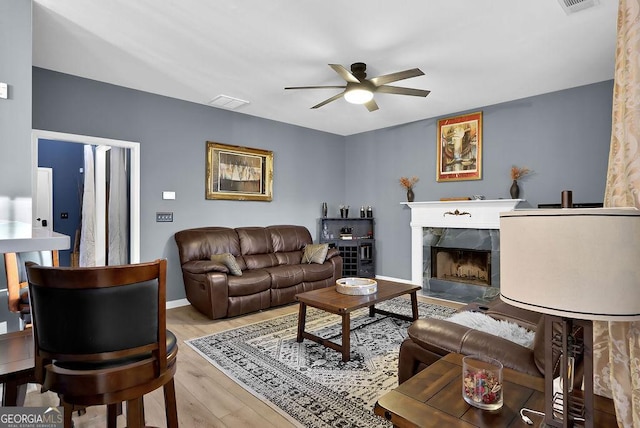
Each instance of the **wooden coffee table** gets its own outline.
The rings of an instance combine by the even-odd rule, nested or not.
[[[501,409],[494,411],[485,411],[468,405],[462,397],[462,354],[448,354],[380,398],[375,405],[374,412],[392,422],[395,427],[419,427],[423,428],[436,427],[528,427],[520,418],[520,409],[526,408],[544,412],[544,379],[532,376],[505,368],[503,372],[504,403]],[[595,427],[617,427],[614,407],[612,401],[600,396],[594,396]],[[543,417],[529,413],[524,413],[534,421],[536,428],[543,421]]]
[[[373,316],[377,313],[410,321],[418,319],[417,290],[421,289],[420,285],[407,284],[384,280],[377,280],[377,293],[357,296],[338,293],[335,286],[301,293],[295,296],[296,300],[300,303],[298,319],[297,342],[302,342],[305,338],[342,353],[342,362],[350,361],[350,313],[364,307],[369,307],[369,315]],[[338,344],[305,331],[306,313],[307,305],[341,316],[342,320],[342,345]],[[376,308],[375,304],[406,294],[410,294],[412,309],[412,317],[393,313]]]

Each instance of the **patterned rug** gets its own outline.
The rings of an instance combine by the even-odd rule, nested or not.
[[[278,411],[298,426],[319,428],[326,427],[390,427],[389,422],[373,414],[373,406],[379,397],[397,385],[397,363],[400,344],[405,338],[409,322],[377,314],[369,318],[367,307],[351,313],[351,361],[342,362],[340,353],[310,341],[296,342],[297,326],[297,313],[187,341],[186,343],[239,384]],[[339,343],[341,335],[340,317],[308,306],[307,313],[306,330]],[[446,318],[456,311],[447,307],[419,302],[420,318],[431,317]],[[410,299],[399,297],[375,306],[396,313],[411,314]]]

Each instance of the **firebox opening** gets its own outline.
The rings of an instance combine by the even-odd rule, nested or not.
[[[432,278],[478,285],[487,286],[491,285],[491,250],[480,250],[456,248],[448,248],[431,246],[431,268]]]

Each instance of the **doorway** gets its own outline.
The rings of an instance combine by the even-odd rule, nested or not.
[[[40,141],[51,140],[61,142],[95,146],[98,151],[104,151],[111,147],[123,148],[128,152],[130,165],[129,184],[129,195],[130,199],[129,214],[130,223],[129,232],[130,253],[129,262],[134,263],[140,262],[140,144],[135,142],[81,135],[39,130],[32,130],[32,199],[36,205],[38,192],[37,182],[38,160],[38,149]],[[97,200],[95,211],[105,213],[106,209],[104,200]],[[41,227],[34,215],[34,227]],[[33,213],[36,214],[38,208],[34,207]]]

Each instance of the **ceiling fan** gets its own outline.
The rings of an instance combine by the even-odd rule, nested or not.
[[[389,83],[424,75],[420,69],[416,68],[380,76],[369,79],[366,79],[366,64],[361,62],[351,64],[351,72],[339,64],[329,64],[329,66],[347,82],[345,86],[315,86],[293,87],[286,87],[285,90],[296,89],[312,89],[329,88],[344,89],[344,91],[325,100],[310,108],[315,109],[321,107],[344,96],[345,100],[351,103],[358,104],[364,104],[367,109],[371,112],[379,108],[372,96],[375,92],[426,97],[431,91],[425,90],[408,88],[386,85]]]

